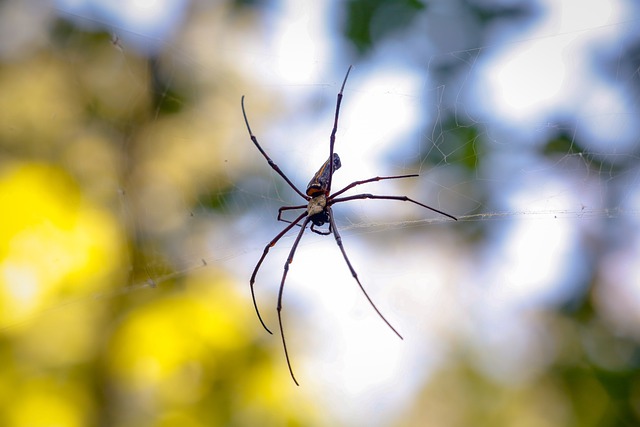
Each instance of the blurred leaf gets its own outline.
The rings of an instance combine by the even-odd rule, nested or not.
[[[360,53],[365,54],[371,49],[376,41],[410,25],[417,13],[425,9],[425,5],[417,0],[350,0],[347,5],[347,16],[346,37],[353,42]]]
[[[456,123],[455,118],[451,117],[450,119],[442,123],[441,133],[435,141],[431,144],[427,144],[428,151],[424,157],[427,161],[433,165],[450,164],[462,165],[469,171],[475,171],[481,158],[483,140],[480,136],[480,132],[476,125],[467,125]],[[433,149],[434,144],[438,149]]]
[[[543,149],[543,153],[547,156],[554,154],[565,155],[569,153],[572,154],[579,153],[583,152],[582,148],[575,142],[573,137],[565,133],[561,133],[561,134],[552,139],[548,140]]]

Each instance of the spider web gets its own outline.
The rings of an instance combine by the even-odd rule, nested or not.
[[[532,378],[549,364],[553,354],[540,335],[544,325],[531,318],[531,312],[578,304],[595,276],[602,281],[596,291],[603,316],[624,333],[635,336],[640,299],[637,268],[639,184],[637,14],[620,12],[633,7],[622,2],[619,10],[566,23],[541,20],[530,27],[498,26],[483,45],[469,48],[467,41],[438,34],[438,9],[420,17],[414,28],[432,28],[433,36],[427,48],[421,31],[409,31],[387,40],[370,58],[357,62],[346,85],[336,145],[344,166],[335,174],[333,188],[373,176],[419,173],[419,178],[369,184],[352,192],[405,195],[457,216],[457,223],[407,203],[365,200],[336,205],[334,212],[350,259],[374,302],[407,339],[400,343],[371,310],[352,279],[332,236],[304,235],[287,279],[283,314],[289,347],[298,377],[335,409],[335,417],[370,425],[366,409],[385,403],[378,425],[392,419],[459,343],[475,355],[478,367],[499,381],[514,383]],[[53,14],[65,20],[44,34],[49,67],[70,84],[73,101],[95,113],[63,155],[42,154],[40,146],[7,149],[13,157],[55,163],[78,180],[83,196],[111,214],[125,252],[118,261],[129,268],[96,289],[69,289],[4,319],[2,329],[8,336],[79,307],[99,307],[116,313],[121,300],[134,306],[177,291],[191,280],[228,283],[250,309],[246,321],[259,333],[263,332],[252,313],[247,281],[265,245],[286,225],[275,221],[278,207],[303,202],[269,167],[249,140],[239,107],[242,94],[252,129],[269,155],[301,189],[326,158],[336,95],[349,62],[291,43],[280,31],[297,27],[265,11],[265,24],[246,23],[241,12],[196,3],[199,12],[189,16],[174,37],[163,39],[59,7]],[[282,268],[296,234],[292,231],[272,248],[258,276],[256,291],[262,313],[275,332],[275,304]],[[25,122],[9,113],[0,125],[5,136]],[[272,338],[273,363],[285,365],[277,337]],[[79,149],[88,144],[105,156],[93,162],[94,152]],[[269,25],[276,28],[266,44],[262,39]],[[141,59],[141,46],[149,47],[150,60]],[[343,401],[362,400],[360,410]],[[397,390],[391,398],[385,391],[392,383]],[[397,377],[404,374],[405,384],[396,385]]]

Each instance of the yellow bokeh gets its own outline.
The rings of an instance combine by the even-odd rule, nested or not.
[[[166,293],[136,308],[115,329],[108,346],[108,371],[114,390],[128,402],[135,402],[136,410],[126,415],[130,418],[129,424],[149,420],[148,414],[153,414],[156,420],[151,426],[196,425],[204,420],[209,420],[206,425],[223,425],[227,417],[241,417],[243,421],[238,425],[284,425],[285,420],[315,420],[323,418],[308,401],[301,397],[301,390],[292,384],[283,358],[274,358],[256,348],[256,333],[279,350],[280,340],[263,332],[248,301],[239,294],[237,284],[207,272],[188,276],[180,288],[169,286]],[[162,293],[160,288],[152,292]]]
[[[68,382],[63,384],[50,378],[44,378],[28,381],[19,385],[14,391],[14,398],[11,404],[6,407],[5,419],[10,427],[48,427],[53,426],[76,427],[86,426],[88,421],[93,415],[93,409],[89,396],[80,389]]]
[[[242,325],[249,314],[246,305],[224,280],[207,283],[195,276],[187,284],[187,291],[174,293],[154,300],[139,308],[124,320],[115,333],[111,346],[110,364],[114,376],[122,381],[125,387],[138,388],[150,387],[167,389],[173,395],[185,397],[188,390],[195,390],[192,381],[201,381],[200,375],[206,364],[216,369],[217,357],[223,359],[246,346],[249,335]]]
[[[0,224],[0,325],[4,327],[6,333],[20,329],[17,324],[31,319],[39,313],[78,296],[87,296],[110,287],[122,260],[122,237],[120,231],[109,215],[84,202],[79,188],[69,176],[54,167],[35,164],[22,164],[8,168],[0,176],[0,204],[3,208],[3,220]]]

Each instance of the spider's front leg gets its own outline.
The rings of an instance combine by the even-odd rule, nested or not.
[[[262,155],[266,160],[270,167],[282,177],[293,190],[297,193],[303,198],[308,200],[308,196],[301,192],[291,181],[284,173],[280,168],[268,155],[260,145],[256,137],[253,133],[249,124],[244,105],[244,94],[241,98],[241,106],[244,119],[249,135],[251,140]]]

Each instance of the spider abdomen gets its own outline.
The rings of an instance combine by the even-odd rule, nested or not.
[[[333,153],[333,168],[331,171],[331,166],[328,159],[320,168],[308,184],[306,192],[308,196],[315,197],[322,193],[327,194],[332,173],[341,167],[341,162],[337,153]]]

